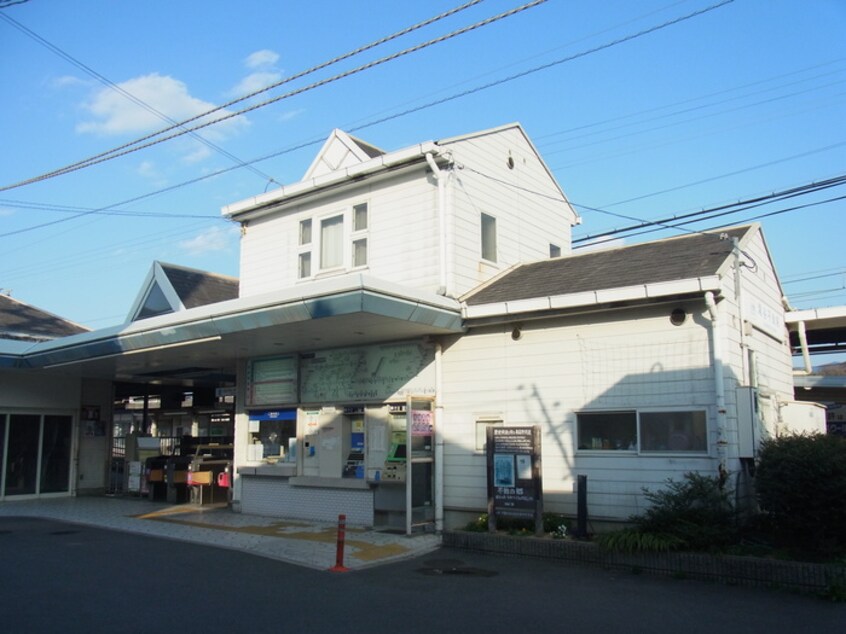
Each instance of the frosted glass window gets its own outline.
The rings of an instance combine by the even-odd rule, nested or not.
[[[368,229],[368,207],[366,203],[353,206],[353,231],[362,231]]]
[[[343,227],[343,215],[338,215],[321,221],[320,247],[321,255],[321,259],[320,263],[321,269],[328,269],[342,266],[343,262],[343,249],[344,245],[343,236],[344,232]]]
[[[496,218],[483,213],[481,215],[481,257],[485,260],[496,262],[497,258]]]
[[[299,259],[298,276],[300,279],[307,278],[311,276],[311,252],[305,252],[299,254]]]
[[[300,221],[299,240],[299,245],[307,245],[311,243],[312,239],[312,223],[311,219],[309,219]]]
[[[353,242],[353,267],[360,267],[367,265],[367,239],[358,239]]]

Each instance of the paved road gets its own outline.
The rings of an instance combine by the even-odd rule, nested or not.
[[[239,552],[38,519],[0,517],[0,628],[3,632],[33,634],[44,632],[194,633],[243,632],[410,634],[529,632],[634,632],[694,634],[840,632],[846,627],[846,606],[784,592],[729,587],[682,580],[661,579],[545,561],[477,554],[444,549],[417,559],[350,573],[333,573],[303,568]]]

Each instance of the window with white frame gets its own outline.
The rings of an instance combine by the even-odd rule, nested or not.
[[[298,267],[298,278],[304,278],[311,277],[311,256],[312,234],[312,221],[311,218],[300,221],[299,226],[299,240]]]
[[[370,224],[368,203],[359,203],[345,210],[328,215],[304,219],[299,222],[297,275],[299,279],[307,279],[325,272],[364,267],[368,265],[368,233]]]
[[[323,270],[337,268],[343,265],[344,257],[344,216],[341,214],[322,219],[320,222],[320,269]]]
[[[481,255],[482,259],[492,262],[497,262],[497,243],[496,218],[485,213],[481,213]]]
[[[708,454],[707,431],[707,418],[705,410],[620,410],[614,411],[580,412],[577,415],[578,450],[597,450],[638,452],[642,454],[661,453],[689,453]]]

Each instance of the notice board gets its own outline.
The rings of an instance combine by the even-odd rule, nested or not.
[[[542,514],[543,510],[542,495],[540,426],[488,426],[487,431],[488,512],[489,530],[496,530],[496,517],[514,517],[534,520],[536,533],[542,533]]]

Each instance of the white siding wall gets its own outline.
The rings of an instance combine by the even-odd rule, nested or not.
[[[742,310],[735,294],[738,289],[736,272],[734,266],[724,272],[721,307],[725,338],[723,349],[724,354],[727,413],[727,455],[730,460],[728,467],[731,472],[738,471],[738,429],[736,387],[753,385],[751,354],[754,358],[765,434],[775,434],[777,421],[777,405],[771,405],[771,398],[777,401],[793,400],[792,362],[784,322],[784,309],[781,301],[782,293],[761,233],[757,231],[746,244],[742,244],[739,291]],[[756,323],[768,322],[775,326],[773,335],[754,325]],[[741,334],[740,322],[745,323],[745,341]]]
[[[778,403],[793,399],[792,361],[784,319],[784,308],[781,300],[782,293],[760,230],[742,247],[740,275],[740,295],[741,313],[733,313],[735,319],[745,324],[745,345],[748,351],[744,354],[741,347],[741,341],[737,341],[737,357],[746,361],[746,385],[758,385],[764,437],[775,435],[778,430]],[[736,301],[732,305],[734,311],[738,311],[738,305]]]
[[[309,280],[297,280],[299,221],[313,217],[313,240],[319,231],[319,218],[343,211],[349,212],[352,205],[364,202],[368,203],[369,222],[368,243],[368,266],[360,270],[379,278],[421,289],[435,291],[439,287],[437,204],[437,184],[427,175],[427,168],[421,164],[419,169],[376,182],[366,184],[339,194],[306,203],[278,214],[249,222],[241,244],[241,296],[250,296],[291,287]],[[319,253],[312,253],[312,272],[319,278]]]
[[[511,340],[511,326],[476,331],[445,346],[443,371],[445,419],[445,508],[483,510],[486,505],[485,455],[475,450],[475,422],[478,417],[501,415],[506,425],[539,424],[542,429],[545,505],[548,510],[575,513],[575,476],[588,475],[590,517],[624,519],[643,508],[641,486],[656,487],[671,477],[679,480],[684,472],[694,470],[716,473],[714,442],[716,438],[713,375],[710,363],[710,325],[704,313],[704,301],[685,305],[691,315],[683,326],[672,326],[668,317],[674,305],[527,324],[519,341]],[[707,409],[710,457],[660,457],[575,450],[576,412],[587,409],[648,408],[657,407]]]
[[[562,255],[570,253],[570,210],[565,203],[556,201],[561,196],[544,167],[523,135],[516,129],[507,129],[494,134],[484,135],[446,144],[445,148],[453,152],[456,168],[450,181],[449,203],[452,221],[451,229],[452,287],[454,295],[461,295],[513,264],[549,258],[549,243],[559,245]],[[481,212],[497,218],[497,263],[493,265],[481,260]],[[515,161],[511,170],[507,164],[509,156]],[[498,181],[506,181],[514,185],[507,185]]]

